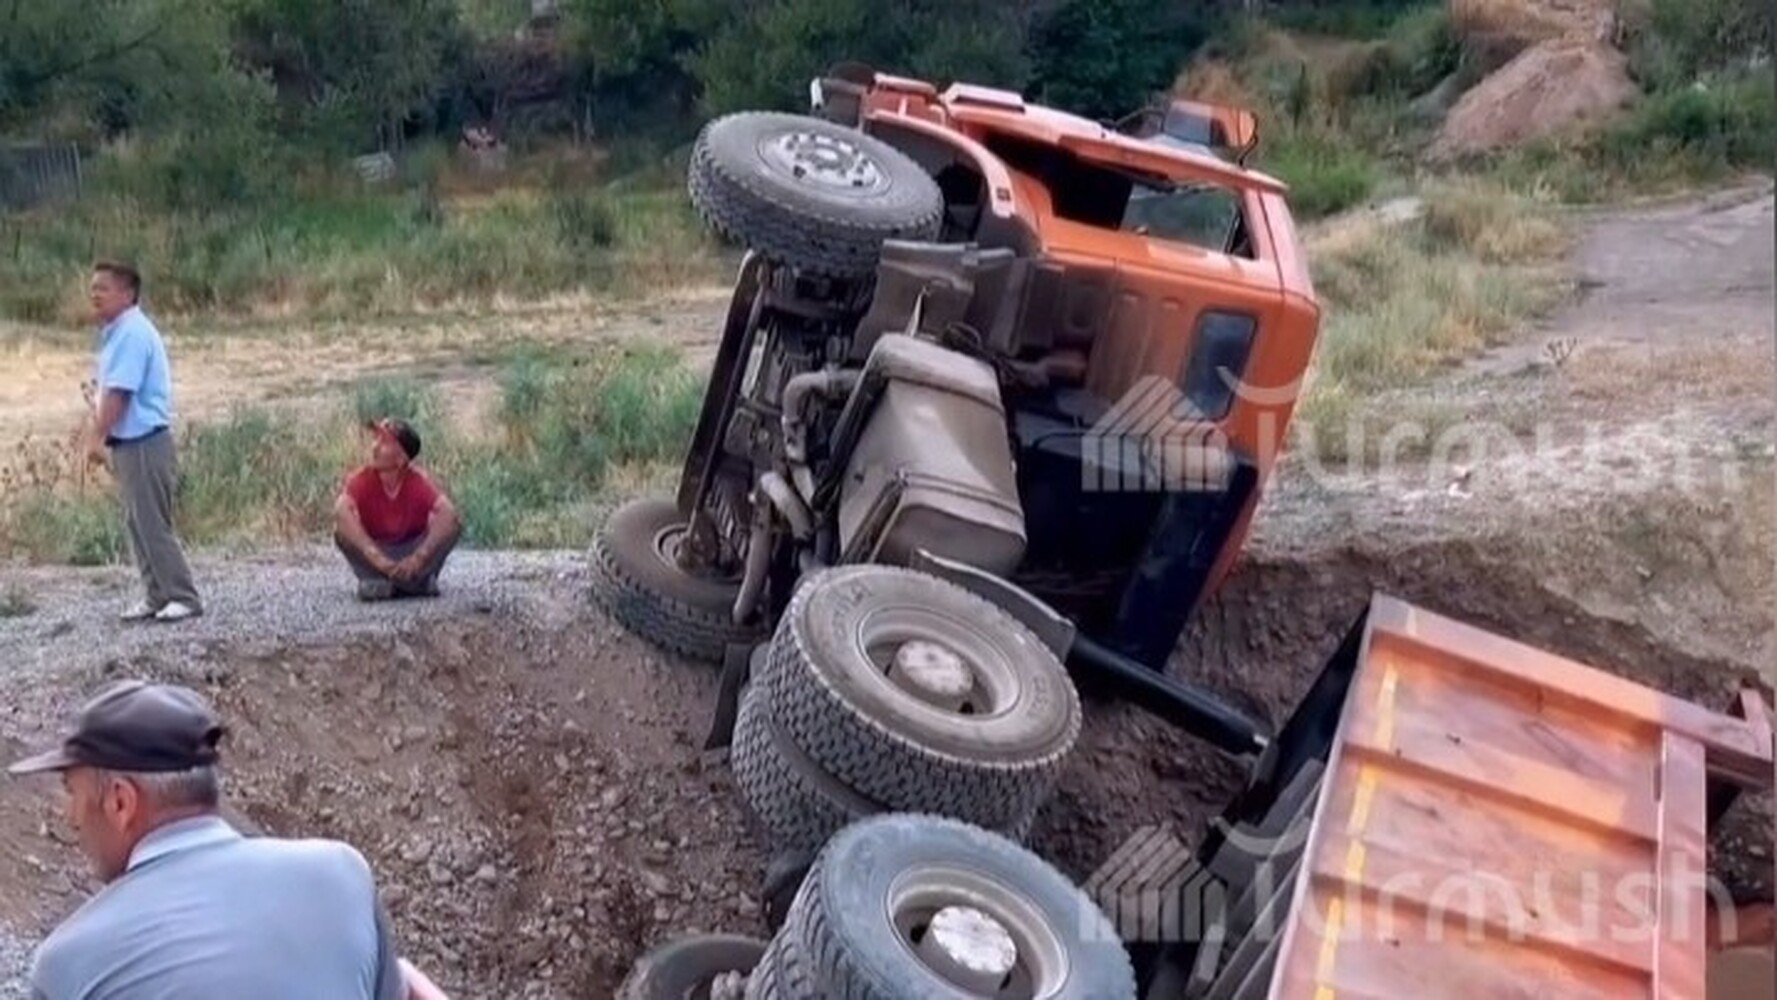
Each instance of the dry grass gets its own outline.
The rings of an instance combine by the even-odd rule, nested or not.
[[[161,316],[273,318],[394,315],[426,310],[479,308],[496,300],[579,294],[628,299],[717,279],[727,271],[729,253],[708,236],[678,188],[569,188],[517,187],[465,194],[458,202],[416,191],[320,190],[269,206],[198,212],[167,210],[121,193],[96,192],[75,205],[0,218],[0,240],[7,248],[6,268],[20,279],[0,284],[0,318],[75,326],[83,321],[85,269],[96,255],[121,255],[140,261]]]
[[[1419,219],[1395,224],[1379,219],[1348,221],[1310,238],[1309,252],[1318,290],[1326,307],[1319,345],[1299,421],[1299,431],[1312,436],[1321,455],[1342,459],[1371,399],[1381,392],[1417,382],[1453,363],[1509,339],[1531,317],[1559,302],[1566,287],[1555,264],[1568,246],[1564,230],[1547,216],[1548,209],[1476,181],[1431,186],[1423,193],[1425,208]]]
[[[702,382],[672,351],[652,346],[614,344],[573,356],[533,349],[506,361],[493,405],[481,407],[482,426],[463,428],[461,397],[445,397],[434,384],[407,377],[370,379],[324,406],[313,403],[240,405],[224,417],[188,426],[181,438],[180,531],[194,545],[240,551],[275,543],[323,538],[330,525],[330,504],[342,476],[362,460],[364,419],[381,415],[405,416],[422,429],[426,443],[422,463],[449,490],[463,514],[469,544],[492,547],[577,547],[587,540],[592,513],[622,494],[669,483],[701,400]],[[66,449],[43,442],[0,488],[0,555],[51,563],[101,564],[121,560],[123,548],[114,492],[103,473],[83,486]]]

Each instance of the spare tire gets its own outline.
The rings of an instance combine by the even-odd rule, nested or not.
[[[617,1000],[705,1000],[711,996],[712,986],[721,978],[736,974],[743,986],[766,952],[767,942],[734,934],[704,934],[677,938],[658,946],[638,959],[616,994]],[[728,995],[736,995],[737,990],[729,989]]]
[[[623,626],[656,645],[699,660],[721,663],[728,643],[754,643],[766,635],[764,627],[755,624],[737,625],[732,622],[732,609],[739,591],[739,580],[699,577],[680,568],[673,556],[687,529],[687,521],[671,500],[649,497],[626,502],[609,516],[596,539],[592,555],[592,591],[596,600]]]
[[[692,150],[688,179],[689,198],[710,227],[773,261],[807,272],[845,278],[868,274],[876,268],[884,240],[929,240],[936,237],[942,220],[943,197],[934,179],[905,153],[862,131],[814,117],[772,112],[743,112],[720,117],[703,127]]]
[[[798,893],[779,936],[791,939],[768,962],[784,954],[808,960],[813,996],[874,1000],[913,996],[1038,996],[1050,1000],[1133,1000],[1137,995],[1132,964],[1112,925],[1087,895],[1040,857],[994,834],[947,818],[890,813],[848,825],[828,842]],[[946,931],[963,927],[976,967],[971,974],[947,958]],[[991,986],[978,985],[984,973],[993,978]]]
[[[1074,685],[1054,653],[1021,623],[994,604],[954,584],[915,570],[881,565],[850,565],[815,572],[797,589],[773,636],[762,691],[764,707],[777,728],[817,765],[862,796],[892,810],[936,813],[992,829],[1022,832],[1051,793],[1081,728],[1081,705]]]

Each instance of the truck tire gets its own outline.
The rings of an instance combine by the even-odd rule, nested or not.
[[[709,997],[711,985],[724,974],[737,973],[748,980],[767,950],[767,942],[744,936],[728,934],[705,934],[680,937],[658,946],[638,959],[616,994],[617,1000],[689,1000]]]
[[[854,565],[822,570],[809,577],[794,595],[772,638],[763,692],[765,709],[778,729],[816,765],[864,797],[891,810],[935,813],[1023,837],[1038,809],[1047,801],[1081,728],[1080,698],[1059,660],[1026,627],[985,599],[931,575],[897,567]],[[935,643],[952,657],[948,681],[968,685],[964,696],[947,700],[908,680],[917,664],[890,670],[894,647],[914,640]]]
[[[740,698],[730,759],[737,790],[775,852],[818,851],[833,834],[856,820],[891,810],[862,796],[825,771],[781,732],[764,709],[759,688],[750,685]],[[995,831],[1021,844],[1027,840],[1033,816],[1025,816]]]
[[[776,850],[816,850],[832,833],[853,821],[883,810],[880,806],[856,794],[808,760],[777,729],[760,705],[760,691],[751,685],[740,699],[730,760],[735,781],[744,802]]]
[[[935,180],[910,157],[875,136],[815,117],[771,112],[743,112],[724,116],[705,125],[695,142],[689,166],[688,189],[693,204],[708,226],[771,260],[807,272],[845,278],[868,274],[876,268],[885,239],[929,240],[938,235],[944,200]]]
[[[595,541],[591,560],[593,596],[621,625],[654,644],[698,660],[721,663],[728,642],[756,643],[766,634],[760,625],[734,625],[731,613],[739,588],[738,581],[704,578],[687,573],[672,561],[672,547],[684,533],[686,520],[671,501],[660,498],[640,498],[622,505],[609,516]]]
[[[764,955],[747,981],[745,1000],[829,1000],[811,981],[812,968],[806,957],[799,952],[790,936],[780,932],[771,941]]]
[[[1044,997],[1048,1000],[1133,1000],[1137,995],[1133,967],[1109,920],[1082,891],[1040,857],[990,832],[946,818],[907,814],[876,816],[848,826],[829,841],[798,894],[781,935],[790,937],[793,951],[812,960],[811,980],[822,996],[874,1000],[913,996],[999,995]],[[925,940],[938,913],[961,905],[988,917],[1014,945],[1003,990],[980,990],[933,960],[940,943]]]

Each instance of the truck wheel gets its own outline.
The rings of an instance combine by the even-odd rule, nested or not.
[[[795,943],[789,935],[780,932],[771,941],[764,955],[747,981],[745,1000],[827,1000],[827,996],[811,982],[812,968],[806,957],[797,951]]]
[[[685,532],[686,521],[671,501],[658,498],[642,498],[625,503],[609,516],[595,542],[592,560],[593,595],[621,625],[659,646],[702,661],[721,662],[728,642],[757,642],[765,632],[757,625],[736,626],[730,616],[739,588],[739,580],[705,578],[688,573],[677,565],[673,555]]]
[[[881,807],[864,799],[822,771],[780,733],[760,705],[760,691],[750,686],[740,700],[730,761],[736,785],[748,807],[776,850],[817,850],[831,834],[854,820],[882,811]]]
[[[763,691],[750,685],[739,702],[730,759],[737,790],[776,852],[816,852],[836,831],[857,820],[890,810],[864,797],[825,771],[780,731],[762,705]],[[994,831],[1022,844],[1028,837],[1032,817],[1026,816]]]
[[[772,637],[763,706],[780,731],[814,763],[860,795],[891,810],[937,813],[1022,837],[1036,811],[1048,799],[1081,727],[1080,699],[1059,660],[1027,628],[990,602],[936,577],[899,567],[856,565],[818,571],[798,589]]]
[[[816,274],[850,278],[870,273],[876,268],[885,239],[930,240],[938,234],[944,202],[936,182],[912,158],[872,135],[815,117],[771,112],[741,112],[720,117],[703,127],[693,148],[687,185],[693,205],[712,228],[780,263]]]
[[[781,937],[788,936],[794,952],[812,959],[812,979],[823,995],[868,1000],[910,996],[1036,996],[1051,999],[1135,1000],[1136,986],[1132,965],[1111,924],[1082,891],[1040,857],[986,831],[944,817],[898,814],[873,817],[847,827],[831,838],[798,894]]]
[[[617,1000],[710,1000],[715,997],[741,997],[740,991],[767,950],[767,942],[729,933],[681,937],[656,947],[638,960],[617,992]]]

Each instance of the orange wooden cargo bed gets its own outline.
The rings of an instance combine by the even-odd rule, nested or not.
[[[1704,998],[1708,909],[1728,899],[1706,879],[1706,849],[1712,779],[1755,791],[1773,787],[1772,725],[1762,696],[1748,690],[1731,715],[1717,712],[1380,595],[1371,606],[1359,661],[1324,775],[1268,991],[1272,998],[1596,997]]]

